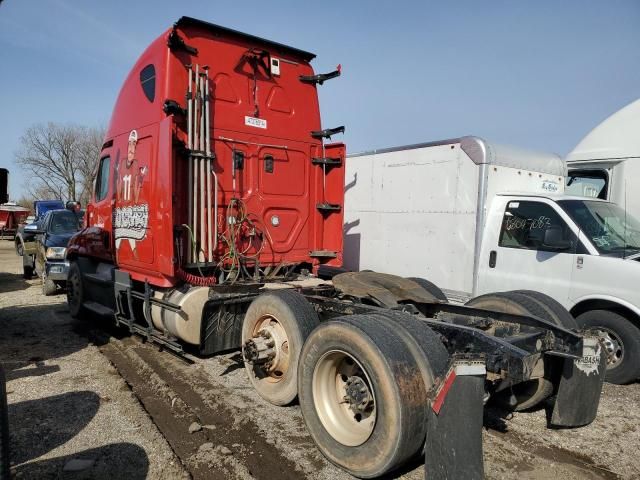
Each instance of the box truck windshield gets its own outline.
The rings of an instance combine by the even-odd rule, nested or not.
[[[626,257],[640,252],[640,223],[633,216],[629,215],[621,208],[615,204],[588,200],[561,200],[557,202],[575,222],[582,232],[586,234],[600,254]]]

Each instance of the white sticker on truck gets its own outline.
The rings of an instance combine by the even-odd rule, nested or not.
[[[583,354],[582,358],[574,360],[574,363],[577,368],[588,376],[594,372],[597,376],[600,363],[601,348],[598,339],[594,338],[583,338]]]
[[[266,129],[267,127],[267,121],[263,119],[247,116],[245,116],[245,125],[259,128]]]
[[[542,187],[541,185],[542,190],[546,191],[547,192],[554,193],[558,192],[559,188],[559,184],[557,183],[558,182],[546,180],[542,182]]]

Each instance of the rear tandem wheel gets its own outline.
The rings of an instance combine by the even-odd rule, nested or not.
[[[512,292],[501,292],[497,293],[486,294],[472,299],[465,304],[471,307],[519,315],[536,316],[545,320],[555,323],[551,315],[534,299],[522,293]],[[501,406],[518,411],[526,410],[532,408],[550,396],[553,392],[553,383],[547,378],[549,373],[545,372],[545,376],[514,385],[509,390],[496,394],[496,399]],[[515,404],[513,404],[513,398],[515,398]]]
[[[318,315],[302,294],[292,290],[281,290],[259,295],[251,304],[243,320],[242,331],[243,358],[248,375],[254,387],[260,396],[272,404],[281,406],[289,404],[294,401],[297,395],[297,371],[300,354],[305,340],[319,322]]]
[[[298,373],[298,385],[300,405],[307,429],[322,453],[328,460],[355,476],[362,478],[378,477],[399,467],[419,452],[425,442],[427,393],[436,376],[440,375],[448,357],[446,350],[433,331],[426,326],[416,325],[411,318],[405,319],[408,329],[398,318],[392,319],[384,315],[355,315],[340,317],[323,323],[311,333],[303,348]],[[428,336],[428,340],[423,346],[420,340]],[[429,347],[436,349],[432,354]]]

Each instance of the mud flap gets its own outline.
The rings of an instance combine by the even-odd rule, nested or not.
[[[583,357],[579,359],[572,359],[568,358],[564,360],[563,370],[549,424],[555,427],[577,427],[590,424],[596,417],[599,402],[606,370],[606,355],[597,337],[584,337],[583,342]]]
[[[427,416],[427,431],[425,447],[425,480],[461,479],[474,480],[484,478],[482,435],[486,368],[483,362],[454,362],[429,405]]]

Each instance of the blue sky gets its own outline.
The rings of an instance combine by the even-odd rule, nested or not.
[[[22,132],[33,123],[53,121],[92,125],[107,124],[115,97],[126,74],[146,45],[184,14],[313,51],[319,56],[314,62],[316,71],[329,71],[341,62],[344,75],[319,87],[324,128],[346,124],[345,140],[350,152],[473,134],[498,142],[566,154],[593,127],[611,113],[640,96],[640,4],[637,0],[596,2],[574,1],[410,1],[378,2],[325,0],[321,2],[279,1],[190,1],[6,0],[0,4],[0,103],[3,111],[0,132],[0,165],[11,169],[11,194],[19,198],[24,180],[13,159]]]

